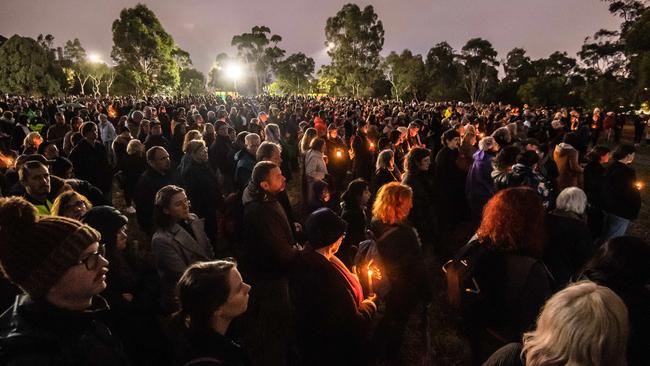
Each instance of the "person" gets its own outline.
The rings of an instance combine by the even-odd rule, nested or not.
[[[195,262],[211,260],[215,258],[214,252],[204,228],[204,222],[191,212],[188,199],[183,189],[177,186],[169,185],[163,187],[157,192],[154,205],[154,223],[156,230],[152,237],[151,245],[158,273],[161,279],[161,307],[164,314],[171,314],[177,310],[177,305],[174,294],[174,287],[179,278],[188,267]]]
[[[431,154],[429,150],[421,147],[413,147],[409,152],[406,158],[406,171],[402,183],[410,187],[413,193],[413,206],[409,214],[409,221],[416,229],[426,249],[433,252],[435,238],[438,231],[437,213],[435,211],[436,202],[434,196],[435,189],[429,175],[429,169],[431,162]]]
[[[81,132],[83,139],[74,147],[70,153],[69,159],[73,164],[76,177],[89,182],[100,189],[109,202],[111,196],[112,178],[113,172],[108,160],[105,147],[97,141],[98,136],[97,127],[93,122],[85,122],[81,127]]]
[[[215,124],[217,134],[215,142],[209,148],[209,161],[214,171],[220,172],[224,179],[224,187],[226,192],[232,184],[232,180],[235,170],[235,162],[228,159],[228,157],[234,155],[235,151],[228,133],[228,129],[229,127],[227,123],[220,121]]]
[[[330,175],[332,183],[332,189],[335,194],[341,193],[345,188],[349,158],[348,149],[345,143],[338,133],[338,127],[334,124],[329,124],[327,131],[326,147],[327,165],[328,171]]]
[[[545,304],[538,318],[536,328],[524,334],[523,343],[511,343],[496,351],[482,366],[489,366],[580,365],[604,366],[609,365],[625,365],[626,342],[628,337],[628,312],[624,303],[612,290],[589,281],[581,281],[573,284],[552,296]]]
[[[70,125],[71,129],[64,135],[63,142],[63,146],[62,150],[65,156],[69,156],[70,153],[74,146],[73,145],[72,140],[73,136],[79,134],[81,126],[84,123],[82,118],[78,116],[70,118]]]
[[[204,220],[206,232],[213,246],[216,245],[217,233],[217,211],[223,202],[223,198],[218,184],[217,177],[208,162],[208,150],[203,140],[192,140],[187,145],[186,152],[191,158],[182,173],[181,180],[193,207],[193,212],[200,218]]]
[[[17,163],[19,182],[20,187],[24,190],[23,196],[28,201],[36,206],[40,213],[46,215],[50,214],[52,208],[53,202],[59,194],[68,189],[63,180],[57,177],[52,177],[49,172],[49,168],[45,164],[47,161],[41,155],[34,155],[30,156],[26,156],[24,164],[20,158]]]
[[[446,213],[441,218],[441,231],[448,232],[454,229],[469,209],[466,202],[464,191],[466,176],[465,172],[457,165],[457,161],[459,154],[458,150],[460,142],[460,134],[455,129],[451,129],[443,133],[443,147],[436,156],[435,161],[435,172],[440,204],[440,211]]]
[[[493,170],[491,174],[495,189],[497,191],[504,189],[508,187],[508,178],[513,166],[516,162],[517,158],[522,151],[516,146],[510,145],[500,149],[500,150],[493,161]]]
[[[83,195],[73,190],[69,190],[62,193],[55,199],[51,209],[51,215],[58,216],[68,217],[79,221],[87,211],[92,208],[91,202]]]
[[[374,350],[378,351],[377,357],[392,362],[397,362],[401,355],[401,349],[409,318],[430,301],[432,294],[429,280],[426,274],[421,245],[416,230],[406,222],[413,204],[413,191],[407,186],[396,182],[392,182],[385,185],[380,189],[372,209],[373,218],[370,225],[370,229],[377,240],[377,248],[382,259],[384,268],[380,268],[381,273],[388,276],[390,288],[384,299],[386,305],[385,312],[379,322],[372,341]]]
[[[153,222],[152,218],[154,209],[154,203],[156,195],[159,189],[165,186],[173,183],[173,177],[170,168],[170,156],[164,148],[155,146],[147,151],[146,156],[148,167],[139,179],[136,185],[135,192],[134,201],[136,208],[137,221],[140,228],[150,236],[153,232]]]
[[[59,150],[63,149],[63,139],[66,134],[71,130],[71,126],[66,123],[64,114],[60,112],[56,112],[54,116],[55,122],[47,131],[47,140],[56,144]]]
[[[302,363],[307,365],[356,365],[363,364],[367,356],[366,341],[372,318],[377,309],[373,301],[376,295],[365,297],[359,279],[335,256],[344,238],[347,224],[329,208],[322,208],[311,213],[305,224],[305,230],[308,242],[307,247],[298,253],[290,271],[289,282],[292,303],[296,311],[295,316],[298,344]],[[313,291],[318,287],[318,293]]]
[[[584,170],[579,163],[579,154],[576,148],[579,144],[577,133],[571,132],[564,135],[564,141],[556,146],[554,152],[553,159],[557,165],[559,175],[557,179],[557,188],[560,192],[565,188],[574,186],[581,188],[583,187],[583,174]]]
[[[527,187],[517,187],[499,191],[485,206],[481,223],[475,235],[467,245],[483,249],[484,253],[474,264],[474,277],[480,289],[480,293],[474,304],[463,313],[463,327],[471,342],[475,360],[484,360],[497,349],[510,342],[516,342],[533,323],[546,298],[551,294],[552,283],[547,269],[541,260],[544,249],[544,227],[545,211],[538,193]]]
[[[366,233],[369,223],[367,212],[367,206],[371,196],[368,183],[361,178],[357,178],[349,183],[346,189],[341,196],[341,217],[347,224],[347,231],[339,249],[337,255],[346,266],[351,267],[353,263],[354,256],[358,248],[359,243],[366,239]]]
[[[137,139],[133,139],[128,143],[126,151],[127,155],[123,163],[123,184],[124,198],[126,206],[125,212],[129,214],[135,213],[136,211],[132,204],[138,181],[146,169],[147,165],[145,155],[145,145]]]
[[[470,208],[471,216],[474,220],[480,221],[483,208],[487,202],[495,194],[495,188],[491,176],[493,169],[493,161],[497,152],[499,147],[494,138],[489,136],[481,139],[478,144],[479,148],[472,156],[473,162],[470,168],[466,179],[465,190],[465,195]]]
[[[22,154],[25,155],[35,154],[38,153],[38,147],[42,144],[43,140],[42,136],[37,132],[31,132],[26,135],[23,141],[22,146]]]
[[[114,140],[112,145],[112,149],[114,153],[115,157],[115,162],[116,170],[120,171],[124,169],[124,165],[127,155],[127,151],[128,143],[133,139],[129,130],[128,127],[118,127],[117,132],[117,136]]]
[[[244,282],[235,262],[228,260],[213,261],[196,263],[187,268],[178,282],[177,289],[179,296],[180,310],[172,316],[176,327],[175,361],[173,365],[230,366],[244,366],[249,364],[245,351],[226,335],[232,321],[243,314],[247,309],[251,286]]]
[[[547,244],[544,251],[544,262],[553,276],[555,288],[559,290],[565,287],[575,276],[587,261],[594,253],[596,249],[586,219],[585,211],[587,204],[587,198],[584,192],[576,187],[569,187],[560,192],[556,200],[556,208],[547,216],[548,234]]]
[[[621,297],[628,309],[630,322],[630,336],[627,349],[627,364],[631,366],[639,366],[647,364],[647,346],[650,341],[650,290],[647,286],[650,280],[650,266],[646,265],[650,262],[650,245],[640,238],[628,236],[619,236],[604,243],[584,267],[580,278],[589,280],[609,288]]]
[[[507,179],[507,187],[527,186],[536,191],[542,199],[545,207],[552,207],[552,202],[553,196],[546,178],[539,173],[538,165],[539,161],[539,155],[534,151],[529,150],[520,153],[517,157],[516,164],[513,165],[511,170],[508,174]]]
[[[374,152],[374,142],[371,142],[368,137],[368,123],[358,122],[356,133],[352,137],[351,147],[353,163],[353,177],[361,178],[369,182],[371,181],[372,171],[372,163]]]
[[[257,151],[261,143],[260,136],[254,133],[248,133],[245,137],[245,147],[235,154],[236,165],[235,172],[235,185],[240,191],[244,190],[250,181],[251,174],[255,164]]]
[[[321,180],[318,180],[313,182],[310,186],[311,192],[309,192],[309,200],[307,201],[305,213],[308,215],[320,208],[329,206],[331,199],[331,192],[329,186],[326,182]]]
[[[88,365],[128,365],[127,360],[122,350],[120,342],[111,332],[109,328],[97,319],[99,314],[108,309],[106,302],[99,294],[106,288],[106,277],[108,262],[104,256],[104,246],[99,244],[100,234],[89,226],[72,219],[56,216],[39,216],[35,207],[21,197],[0,198],[0,265],[5,276],[13,283],[21,288],[24,293],[17,296],[14,306],[0,317],[0,363],[7,365],[47,365],[60,364],[77,366]]]
[[[147,150],[154,146],[160,146],[165,148],[169,148],[169,142],[167,138],[163,134],[161,123],[156,120],[150,124],[150,131],[148,135],[144,141],[145,149]]]
[[[289,335],[290,304],[287,273],[296,253],[294,238],[290,223],[284,210],[276,198],[279,193],[284,191],[286,182],[278,165],[269,161],[261,161],[255,165],[251,180],[242,197],[244,207],[243,222],[243,244],[240,264],[244,275],[252,283],[251,301],[246,321],[248,326],[246,335],[248,351],[254,365],[286,365],[289,361]]]
[[[635,147],[629,144],[620,144],[612,154],[612,161],[605,171],[605,176],[602,194],[603,204],[603,208],[606,213],[604,231],[601,239],[605,241],[617,236],[624,235],[630,222],[638,217],[641,206],[641,196],[637,184],[636,171],[630,167],[634,160],[636,151]]]
[[[107,114],[100,113],[98,116],[99,139],[103,145],[106,152],[108,160],[113,164],[115,163],[114,156],[112,148],[113,143],[117,136],[116,131],[112,123],[108,119]]]
[[[401,174],[396,167],[394,157],[394,152],[389,149],[381,151],[378,155],[376,163],[376,168],[372,183],[373,188],[372,193],[376,195],[379,189],[385,184],[391,182],[400,182]]]
[[[584,169],[584,190],[589,204],[587,208],[588,222],[593,237],[598,238],[601,236],[604,223],[604,215],[602,197],[606,168],[605,167],[609,162],[611,156],[611,152],[609,148],[605,146],[600,145],[593,148],[586,156],[587,163]]]

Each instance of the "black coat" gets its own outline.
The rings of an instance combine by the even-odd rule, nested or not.
[[[5,312],[0,320],[0,363],[4,365],[76,365],[80,366],[91,365],[127,365],[128,363],[119,342],[105,325],[96,320],[97,311],[107,309],[106,302],[100,297],[93,298],[93,307],[86,311],[71,311],[58,308],[45,301],[33,301],[28,295],[19,295],[12,311]]]
[[[145,231],[150,234],[153,232],[153,214],[154,202],[156,194],[160,188],[174,183],[171,173],[163,175],[149,167],[141,176],[136,185],[136,193],[134,197],[134,202],[137,209],[136,213],[139,226]]]
[[[409,215],[409,220],[415,227],[424,243],[429,244],[433,244],[434,238],[438,228],[436,218],[436,214],[434,210],[435,204],[433,182],[429,179],[428,172],[418,170],[413,172],[409,172],[404,178],[403,183],[411,188],[413,192],[413,206]]]
[[[190,362],[194,366],[244,366],[249,364],[244,351],[239,345],[221,334],[212,331],[192,332],[188,330],[183,333],[180,337],[177,337],[178,343],[176,347],[177,351],[177,356],[174,365],[184,365]]]
[[[584,219],[573,213],[559,210],[556,210],[547,216],[548,241],[544,251],[544,261],[554,278],[554,285],[557,290],[563,289],[582,267],[591,257],[595,253],[595,248],[589,227]]]
[[[381,168],[375,172],[372,182],[372,194],[376,195],[380,188],[385,184],[392,182],[398,182],[400,178],[398,173],[395,171],[392,172],[385,168]]]
[[[641,199],[640,192],[635,188],[636,178],[635,170],[620,162],[616,161],[607,167],[605,174],[605,180],[603,186],[603,207],[605,211],[620,217],[630,220],[636,219],[640,211],[641,205]]]
[[[344,202],[341,205],[341,217],[347,224],[346,235],[338,251],[337,256],[348,266],[352,266],[355,253],[357,252],[353,249],[353,245],[357,247],[361,241],[366,240],[366,231],[368,227],[368,220],[365,210],[359,205],[350,205]]]
[[[209,147],[209,160],[212,167],[216,172],[217,168],[222,174],[231,177],[234,175],[235,169],[235,161],[228,158],[235,155],[235,149],[228,136],[217,135],[215,142]]]
[[[223,200],[219,187],[216,175],[208,163],[201,163],[191,159],[187,167],[183,171],[181,178],[188,197],[192,205],[192,210],[200,218],[206,218],[206,225],[211,224],[216,220],[216,212],[218,207],[222,204]]]
[[[293,231],[284,209],[275,197],[259,191],[250,184],[245,190],[242,199],[244,207],[243,224],[244,237],[243,244],[243,250],[242,271],[249,275],[252,282],[259,278],[269,280],[286,278],[288,268],[295,255]]]
[[[290,272],[289,281],[291,298],[295,311],[299,344],[303,365],[357,365],[361,361],[364,349],[364,342],[373,311],[365,304],[360,307],[352,289],[342,273],[322,255],[307,248],[298,254]]]
[[[69,157],[74,167],[75,176],[80,179],[86,180],[101,190],[105,194],[110,192],[112,184],[112,168],[108,160],[106,149],[101,143],[97,142],[90,143],[86,139],[82,139],[72,150]]]

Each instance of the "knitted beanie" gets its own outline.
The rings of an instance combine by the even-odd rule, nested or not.
[[[313,212],[308,218],[305,224],[305,232],[311,248],[318,249],[331,245],[344,234],[347,228],[347,223],[329,208],[320,208]]]
[[[5,199],[0,199],[0,265],[3,272],[8,279],[34,298],[44,297],[48,292],[59,280],[69,268],[77,264],[82,253],[92,244],[100,240],[100,234],[89,226],[72,219],[56,216],[39,216],[35,206],[20,197],[13,197]]]

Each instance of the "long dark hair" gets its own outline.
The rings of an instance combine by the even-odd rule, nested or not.
[[[346,190],[341,194],[341,199],[347,207],[351,207],[359,205],[359,200],[364,191],[369,188],[369,184],[365,180],[361,178],[357,178],[349,183]]]
[[[173,185],[167,185],[162,188],[157,192],[154,203],[153,217],[154,223],[154,227],[157,229],[165,229],[170,227],[174,223],[170,215],[164,212],[164,209],[168,208],[171,202],[172,197],[176,194],[186,192],[183,188]]]
[[[650,266],[647,265],[650,261],[650,245],[641,239],[636,237],[628,236],[622,236],[611,239],[602,245],[597,252],[585,266],[582,275],[590,280],[611,288],[618,293],[630,289],[636,289],[645,285],[650,279]]]
[[[177,283],[176,289],[181,309],[173,315],[178,325],[181,321],[185,328],[195,332],[207,332],[211,327],[211,319],[214,312],[227,301],[230,293],[229,275],[231,270],[237,267],[236,261],[229,259],[204,262],[198,262],[187,268]]]
[[[424,148],[418,147],[414,147],[416,148],[411,149],[408,154],[406,158],[406,164],[405,169],[407,173],[415,172],[418,171],[418,164],[420,164],[423,159],[430,156],[430,150]]]

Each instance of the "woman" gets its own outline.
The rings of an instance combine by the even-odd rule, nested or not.
[[[315,128],[311,128],[311,127],[306,129],[302,137],[300,144],[300,154],[304,156],[311,147],[311,143],[317,136],[318,138],[318,132]]]
[[[212,145],[216,139],[216,132],[214,126],[214,125],[208,123],[204,125],[205,132],[203,134],[203,139],[208,147]]]
[[[602,200],[603,194],[603,188],[606,169],[605,167],[609,162],[611,155],[611,150],[605,146],[600,145],[593,148],[586,156],[587,163],[584,169],[584,189],[589,204],[587,209],[588,221],[593,237],[598,238],[601,236],[605,219]]]
[[[322,138],[314,138],[311,142],[309,150],[304,154],[304,176],[305,178],[304,183],[307,195],[304,198],[304,202],[308,202],[312,199],[311,194],[312,190],[312,186],[315,181],[323,181],[326,179],[328,172],[326,164],[324,152],[325,142]]]
[[[377,158],[376,164],[376,168],[373,180],[373,187],[372,191],[375,195],[384,184],[392,182],[399,182],[402,174],[396,169],[393,151],[387,149],[380,152]]]
[[[628,335],[628,312],[621,298],[608,288],[589,281],[581,281],[570,286],[556,294],[547,301],[537,321],[536,329],[523,335],[523,343],[513,343],[503,347],[490,357],[483,366],[519,366],[566,365],[621,366],[626,365],[625,352]]]
[[[162,300],[162,309],[165,314],[169,314],[176,310],[177,306],[174,300],[174,290],[175,284],[187,267],[196,262],[214,259],[214,253],[204,229],[204,222],[195,215],[190,213],[188,200],[184,190],[178,186],[169,185],[162,188],[157,192],[154,203],[154,211],[153,215],[155,230],[152,239],[152,252],[155,258],[157,271],[161,278]]]
[[[174,167],[178,166],[183,155],[183,146],[186,133],[186,125],[183,123],[179,123],[175,125],[169,146],[168,152],[170,156],[172,162],[172,166]]]
[[[124,169],[124,165],[127,155],[127,151],[128,144],[132,139],[130,131],[127,127],[118,127],[117,132],[117,136],[113,142],[112,146],[115,156],[116,165],[116,169],[119,171]]]
[[[90,209],[92,208],[92,205],[86,197],[73,190],[69,190],[62,193],[57,197],[52,205],[51,212],[52,216],[60,216],[72,218],[78,220]]]
[[[477,150],[476,146],[477,140],[477,136],[473,127],[474,126],[469,125],[467,130],[463,134],[461,143],[458,150],[459,151],[458,164],[463,171],[467,172],[471,166],[473,162],[473,155]]]
[[[119,335],[132,362],[136,364],[144,364],[148,362],[162,363],[166,360],[165,341],[161,331],[156,322],[156,317],[159,313],[160,287],[160,280],[154,267],[148,264],[137,255],[134,248],[127,246],[127,230],[128,218],[111,206],[96,206],[89,210],[83,217],[81,221],[89,225],[100,232],[102,241],[105,246],[106,258],[110,264],[110,270],[106,277],[107,288],[101,294],[111,306],[104,318],[111,329]]]
[[[347,224],[327,207],[312,212],[305,224],[305,228],[308,244],[297,256],[291,269],[289,279],[291,297],[296,313],[298,343],[303,365],[356,365],[364,362],[366,338],[372,317],[376,311],[374,296],[364,298],[363,290],[356,276],[335,256],[345,236]]]
[[[124,197],[127,208],[124,211],[130,214],[135,213],[135,209],[132,204],[133,198],[138,180],[147,167],[145,156],[145,147],[143,143],[136,139],[132,139],[127,146],[127,156],[124,162],[123,172],[124,180]]]
[[[559,191],[563,190],[565,188],[574,186],[579,188],[583,188],[583,174],[584,170],[579,163],[579,154],[575,146],[579,146],[578,135],[571,131],[564,136],[564,141],[555,147],[553,158],[557,165],[559,175],[557,179],[557,187]]]
[[[337,255],[348,267],[352,266],[354,257],[361,241],[366,240],[366,231],[368,227],[367,206],[371,196],[368,183],[361,178],[357,178],[349,183],[346,190],[341,197],[341,217],[348,225],[346,234]]]
[[[180,158],[180,162],[177,167],[177,171],[180,178],[181,179],[188,164],[191,159],[191,155],[187,153],[188,144],[192,141],[197,140],[201,140],[203,135],[197,130],[189,130],[184,136],[183,140],[182,149],[183,154]]]
[[[371,230],[377,240],[376,244],[383,261],[382,276],[386,276],[390,285],[390,290],[385,297],[386,308],[383,318],[379,321],[373,342],[373,349],[380,351],[378,356],[396,362],[400,357],[400,351],[409,318],[415,314],[431,299],[431,293],[430,282],[426,274],[422,255],[421,244],[415,229],[406,223],[413,204],[413,192],[408,186],[395,182],[384,185],[380,190],[373,205],[373,218],[371,224]]]
[[[638,366],[647,364],[647,346],[650,342],[650,290],[647,285],[650,281],[650,245],[639,238],[628,236],[623,236],[612,239],[601,246],[596,254],[586,265],[581,278],[590,280],[609,288],[622,298],[628,308],[630,323],[630,336],[628,344],[627,361],[630,366]]]
[[[465,197],[465,182],[467,173],[460,168],[458,164],[460,137],[460,133],[453,128],[443,133],[442,138],[443,148],[437,153],[435,160],[435,171],[437,190],[439,195],[440,211],[446,213],[441,218],[441,230],[445,232],[451,232],[456,226],[465,216],[469,216],[469,211]]]
[[[37,153],[42,155],[48,160],[55,160],[60,157],[59,156],[59,150],[55,143],[48,141],[46,141],[39,145]]]
[[[316,210],[320,208],[326,207],[329,205],[331,198],[331,193],[328,185],[325,181],[317,180],[311,185],[310,200],[307,205],[307,214],[310,214]]]
[[[596,250],[586,219],[585,212],[587,204],[587,198],[584,192],[576,187],[571,187],[561,191],[556,200],[556,208],[547,216],[548,232],[547,246],[544,251],[544,261],[555,280],[554,283],[557,290],[564,288],[574,277]]]
[[[184,271],[177,285],[177,290],[179,297],[180,309],[173,317],[177,332],[176,343],[176,355],[174,365],[190,365],[241,366],[249,364],[241,347],[226,336],[230,323],[245,312],[248,306],[250,286],[244,282],[234,262],[227,260],[216,261],[195,263]]]
[[[463,250],[469,247],[477,248],[485,252],[475,263],[474,277],[480,290],[480,295],[475,303],[462,314],[475,354],[475,359],[485,359],[497,349],[510,342],[516,342],[533,323],[546,298],[551,294],[551,280],[547,269],[541,260],[543,254],[545,209],[538,194],[528,187],[517,187],[499,191],[485,206],[481,223],[475,235]]]
[[[429,173],[429,167],[431,163],[430,152],[427,148],[416,147],[410,150],[406,158],[406,170],[404,179],[402,183],[410,187],[413,193],[413,207],[410,212],[409,216],[409,220],[416,228],[420,238],[428,250],[433,250],[434,242],[438,229],[437,215],[434,209],[435,205],[435,200],[433,195],[435,191]]]
[[[43,141],[42,136],[37,132],[31,132],[26,135],[23,141],[22,147],[23,147],[22,151],[22,155],[28,155],[37,153],[39,147]]]
[[[499,147],[494,138],[489,136],[479,140],[479,150],[473,154],[473,163],[469,170],[466,181],[465,193],[470,209],[473,220],[479,221],[481,217],[483,208],[487,202],[495,194],[495,188],[491,176],[493,169],[493,161],[497,152]]]
[[[140,122],[139,131],[139,132],[137,136],[137,139],[141,141],[145,141],[150,131],[150,121],[146,119],[144,119]]]
[[[641,195],[637,183],[636,173],[634,169],[629,166],[634,162],[636,149],[631,144],[621,144],[616,149],[612,155],[612,161],[606,170],[603,186],[603,206],[606,216],[603,234],[602,236],[603,240],[607,240],[617,236],[624,235],[630,222],[638,217],[641,207]]]
[[[182,185],[186,189],[187,195],[192,204],[194,213],[200,218],[205,220],[205,229],[212,242],[215,243],[217,226],[217,211],[221,206],[223,199],[218,183],[217,176],[208,162],[208,149],[203,140],[191,140],[186,146],[186,156],[190,157],[187,161],[181,176]]]
[[[521,151],[517,146],[507,146],[500,150],[493,161],[493,169],[491,173],[491,177],[494,183],[494,187],[497,192],[508,187],[508,177],[514,164],[516,164],[517,158]]]

